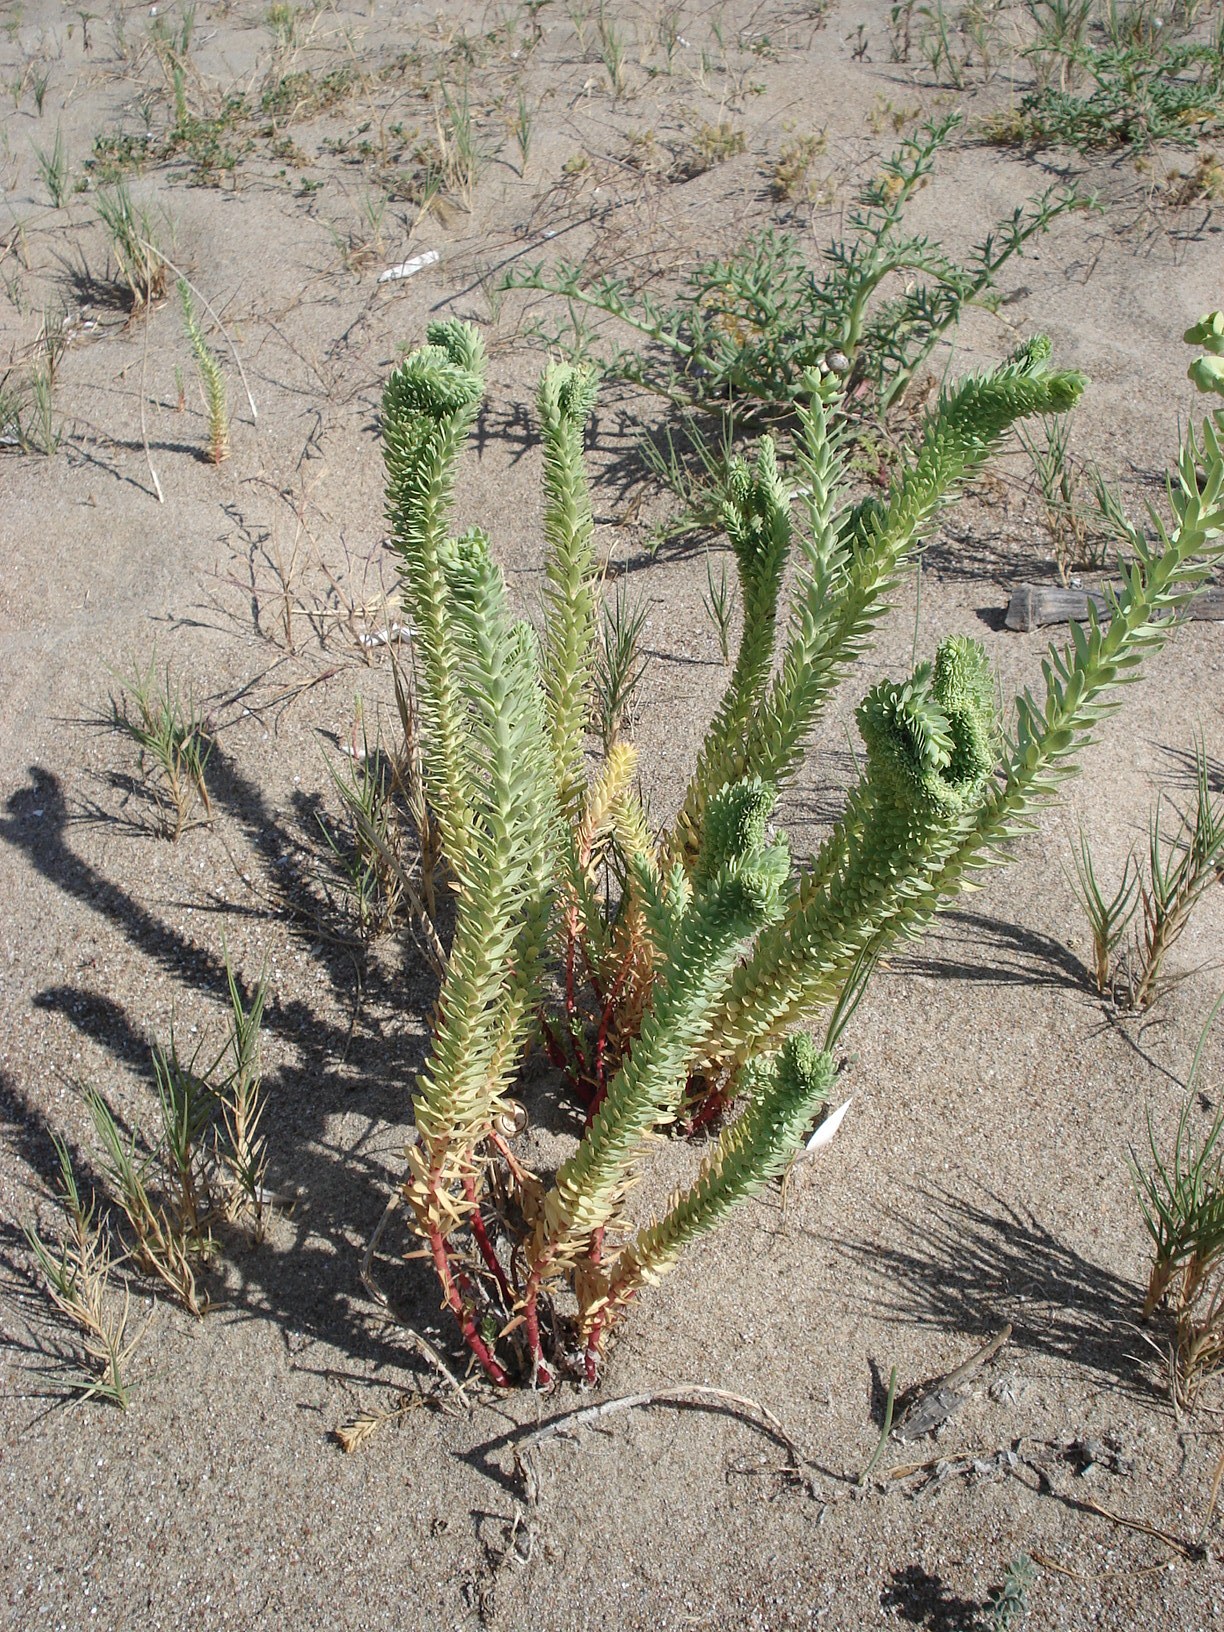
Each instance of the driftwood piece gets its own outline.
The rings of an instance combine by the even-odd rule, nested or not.
[[[1026,632],[1050,624],[1086,620],[1091,603],[1100,612],[1106,611],[1106,597],[1102,590],[1068,589],[1053,586],[1022,583],[1013,588],[1004,623],[1010,631]],[[1198,595],[1186,610],[1185,616],[1197,620],[1224,620],[1224,588],[1212,588]]]
[[[969,1395],[960,1388],[995,1357],[1011,1336],[1012,1324],[1007,1323],[963,1363],[946,1374],[907,1392],[900,1402],[893,1437],[903,1442],[921,1437],[934,1431],[941,1426],[964,1404]]]

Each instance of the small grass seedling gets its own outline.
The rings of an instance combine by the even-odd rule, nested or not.
[[[167,667],[159,683],[155,654],[146,670],[134,670],[112,698],[108,723],[137,744],[140,773],[152,781],[152,797],[162,813],[162,834],[175,842],[187,828],[197,805],[202,807],[204,821],[212,818],[205,773],[214,742],[207,723],[190,694],[184,692]]]
[[[534,112],[527,100],[525,93],[520,86],[517,93],[515,107],[511,123],[511,133],[516,143],[519,154],[519,175],[524,177],[532,141],[534,122]]]
[[[23,437],[23,445],[43,454],[49,458],[55,454],[62,438],[62,427],[56,422],[53,397],[54,382],[51,367],[37,367],[30,376],[30,410]]]
[[[50,1245],[33,1225],[25,1226],[25,1236],[45,1281],[47,1294],[54,1308],[78,1331],[81,1351],[77,1367],[66,1376],[70,1388],[83,1399],[99,1397],[126,1411],[131,1395],[123,1370],[138,1340],[127,1337],[130,1301],[126,1286],[119,1304],[109,1284],[112,1270],[111,1250],[105,1229],[99,1223],[95,1198],[84,1201],[67,1147],[59,1137],[53,1139],[59,1166],[59,1201],[65,1224],[59,1243]]]
[[[1093,944],[1093,971],[1098,992],[1109,992],[1121,1007],[1143,1010],[1151,1005],[1157,994],[1168,953],[1184,931],[1197,904],[1215,881],[1224,876],[1224,801],[1212,798],[1205,745],[1200,740],[1195,747],[1195,797],[1189,810],[1176,810],[1177,826],[1171,835],[1164,820],[1166,795],[1160,794],[1149,824],[1146,866],[1128,856],[1120,883],[1112,898],[1098,882],[1088,840],[1082,829],[1075,861],[1076,891],[1089,919]],[[1126,940],[1126,931],[1138,914],[1138,933]]]
[[[1133,857],[1127,858],[1120,884],[1112,897],[1108,897],[1098,882],[1087,836],[1081,826],[1078,849],[1074,855],[1076,892],[1088,918],[1092,934],[1093,968],[1097,991],[1103,995],[1111,989],[1115,956],[1139,905],[1139,878],[1133,870]]]
[[[198,1082],[183,1070],[172,1045],[169,1053],[154,1049],[154,1067],[166,1138],[167,1170],[178,1192],[164,1202],[153,1191],[160,1177],[159,1150],[141,1151],[136,1132],[125,1133],[104,1097],[94,1090],[86,1090],[86,1101],[102,1151],[102,1168],[112,1199],[124,1217],[132,1237],[131,1258],[138,1268],[152,1279],[159,1281],[178,1303],[196,1318],[203,1314],[206,1304],[197,1280],[194,1262],[211,1251],[211,1241],[200,1233],[200,1215],[194,1189],[194,1141],[202,1127]]]
[[[226,1139],[220,1158],[232,1181],[225,1212],[233,1222],[253,1221],[255,1240],[262,1239],[267,1201],[266,1179],[267,1143],[261,1128],[265,1100],[260,1067],[260,1037],[267,992],[266,976],[262,976],[247,1001],[228,957],[225,969],[231,1014],[226,1049],[231,1068],[214,1090],[224,1120]]]
[[[1207,1036],[1224,999],[1216,1001],[1198,1042],[1170,1158],[1161,1152],[1149,1113],[1147,1131],[1152,1166],[1143,1170],[1132,1152],[1131,1169],[1145,1223],[1153,1244],[1153,1261],[1143,1312],[1145,1321],[1164,1303],[1173,1317],[1175,1334],[1170,1367],[1171,1390],[1179,1404],[1192,1404],[1208,1375],[1224,1367],[1224,1111],[1217,1111],[1204,1135],[1197,1141],[1191,1132],[1191,1116],[1199,1097],[1194,1088]]]
[[[70,180],[67,151],[61,127],[57,126],[54,142],[49,152],[36,145],[34,151],[39,175],[47,191],[51,206],[58,209],[63,206],[68,196]]]
[[[13,370],[7,370],[0,378],[0,447],[16,447],[25,450],[26,438],[22,425],[22,415],[25,404],[25,393],[21,386],[14,381]]]
[[[640,604],[630,605],[624,577],[617,580],[611,604],[606,607],[595,655],[594,685],[595,695],[595,716],[605,753],[621,738],[630,720],[634,696],[644,674],[647,662],[640,649],[646,624],[646,608]]]
[[[42,63],[31,66],[30,83],[37,114],[40,119],[43,115],[45,98],[49,85],[50,75],[48,70]]]
[[[217,357],[208,344],[198,323],[189,286],[185,279],[180,278],[177,283],[186,334],[195,359],[207,407],[208,423],[208,459],[217,466],[228,458],[230,453],[230,418],[224,377]]]
[[[730,663],[730,641],[733,617],[733,603],[727,575],[725,559],[721,562],[719,576],[715,579],[712,558],[707,549],[706,560],[707,591],[703,599],[703,606],[716,630],[721,658],[724,665]]]
[[[1084,46],[1086,32],[1092,15],[1094,0],[1025,0],[1025,8],[1037,29],[1036,36],[1025,54],[1034,63],[1039,88],[1044,89],[1057,77],[1060,90],[1066,88],[1069,69]]]
[[[1224,802],[1212,799],[1205,745],[1201,740],[1196,745],[1195,800],[1190,810],[1177,812],[1178,827],[1170,838],[1161,828],[1162,803],[1159,799],[1149,829],[1147,876],[1140,882],[1141,934],[1137,976],[1133,986],[1132,1003],[1138,1009],[1150,1004],[1168,952],[1183,932],[1196,905],[1224,871]]]
[[[479,138],[467,82],[465,78],[455,90],[443,81],[439,88],[440,105],[435,114],[435,137],[438,160],[438,171],[446,191],[459,200],[463,207],[470,211],[478,182],[488,162],[488,156]]]
[[[1041,438],[1021,426],[1017,436],[1030,461],[1045,510],[1046,525],[1060,579],[1067,585],[1075,569],[1102,567],[1110,535],[1086,507],[1082,491],[1082,471],[1070,454],[1071,425],[1067,419],[1044,418]]]
[[[360,746],[350,756],[328,767],[332,784],[341,801],[345,821],[342,827],[320,816],[319,825],[362,939],[372,940],[392,929],[402,904],[408,865],[401,841],[403,826],[395,812],[397,773],[386,754],[371,744],[363,729]]]
[[[134,313],[143,310],[164,294],[167,278],[167,262],[158,247],[149,213],[135,204],[125,184],[120,181],[111,192],[98,192],[96,204],[98,214],[108,232],[121,280],[128,290]]]
[[[168,1044],[153,1043],[151,1065],[159,1112],[158,1136],[147,1140],[139,1128],[124,1126],[101,1093],[87,1088],[85,1098],[101,1152],[100,1168],[115,1215],[114,1227],[97,1221],[95,1203],[84,1204],[64,1145],[55,1140],[61,1168],[61,1198],[69,1226],[58,1257],[31,1228],[26,1231],[55,1307],[85,1331],[90,1390],[127,1403],[120,1366],[135,1344],[125,1341],[127,1292],[119,1315],[107,1285],[114,1266],[128,1261],[196,1318],[209,1306],[197,1273],[217,1252],[213,1230],[229,1224],[245,1224],[257,1242],[262,1236],[268,1199],[265,1183],[267,1148],[262,1129],[264,1096],[259,1066],[260,1033],[267,986],[262,976],[248,999],[227,956],[225,963],[230,1011],[225,1039],[216,1055],[202,1064],[203,1047],[184,1060],[172,1034]]]
[[[440,970],[445,960],[436,926],[438,857],[436,838],[424,796],[423,771],[411,690],[392,658],[398,716],[403,735],[398,752],[389,754],[376,739],[372,746],[359,709],[360,745],[354,729],[351,751],[340,764],[329,764],[328,771],[343,808],[343,826],[320,816],[318,823],[362,940],[372,940],[394,928],[406,911],[425,957]]]
[[[613,96],[617,100],[624,94],[626,82],[625,75],[625,41],[602,0],[596,14],[595,23],[600,56],[606,71]]]

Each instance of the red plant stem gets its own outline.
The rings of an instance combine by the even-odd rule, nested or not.
[[[599,1352],[603,1321],[602,1314],[597,1316],[591,1327],[584,1355],[585,1378],[588,1384],[594,1385],[598,1379],[598,1370]]]
[[[615,1318],[621,1308],[633,1299],[638,1289],[620,1281],[612,1284],[605,1302],[590,1324],[584,1354],[585,1375],[588,1383],[594,1384],[597,1380],[600,1351],[604,1330]]]
[[[435,1225],[429,1229],[429,1242],[436,1270],[442,1285],[446,1301],[458,1323],[465,1341],[481,1367],[494,1383],[502,1387],[510,1386],[509,1377],[486,1345],[477,1328],[471,1312],[464,1304],[453,1278],[444,1239],[440,1228]]]
[[[522,1184],[533,1177],[515,1157],[504,1137],[494,1129],[488,1135],[489,1142],[502,1157],[516,1181]]]
[[[468,1220],[484,1262],[498,1284],[507,1312],[513,1308],[514,1299],[503,1269],[492,1246],[479,1206],[474,1176],[466,1173],[463,1179],[464,1194],[473,1209]]]
[[[575,981],[576,923],[576,909],[572,909],[567,919],[565,969],[565,997],[566,1013],[572,1024],[576,1008]]]
[[[564,1073],[569,1086],[575,1096],[584,1107],[589,1106],[594,1089],[588,1090],[585,1084],[590,1075],[590,1067],[574,1033],[572,1019],[569,1034],[570,1052],[566,1050],[542,1011],[538,1016],[544,1041],[545,1052],[554,1068]]]
[[[545,1051],[551,1065],[556,1069],[569,1072],[570,1064],[557,1036],[542,1009],[538,1015]]]
[[[596,1001],[602,1007],[604,1000],[604,993],[597,969],[592,964],[584,950],[584,961],[587,966],[587,980]]]
[[[605,1054],[608,1035],[616,1010],[616,1006],[629,973],[636,950],[631,947],[626,953],[619,966],[604,1004],[596,1046],[597,1070],[601,1066]]]
[[[538,1303],[543,1267],[541,1264],[531,1273],[524,1301],[524,1322],[533,1371],[533,1386],[546,1387],[552,1383],[552,1375],[544,1359],[539,1328]]]
[[[698,1132],[713,1122],[727,1107],[730,1102],[730,1097],[725,1088],[708,1087],[687,1122],[687,1131],[691,1134]]]

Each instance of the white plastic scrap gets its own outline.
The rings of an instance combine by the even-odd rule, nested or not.
[[[437,250],[428,250],[404,262],[387,268],[378,277],[378,284],[410,278],[425,268],[435,264],[441,259]]]

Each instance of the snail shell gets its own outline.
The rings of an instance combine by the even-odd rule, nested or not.
[[[517,1100],[509,1099],[504,1101],[494,1118],[494,1126],[497,1132],[506,1138],[511,1138],[523,1132],[528,1124],[528,1114],[523,1104]]]

